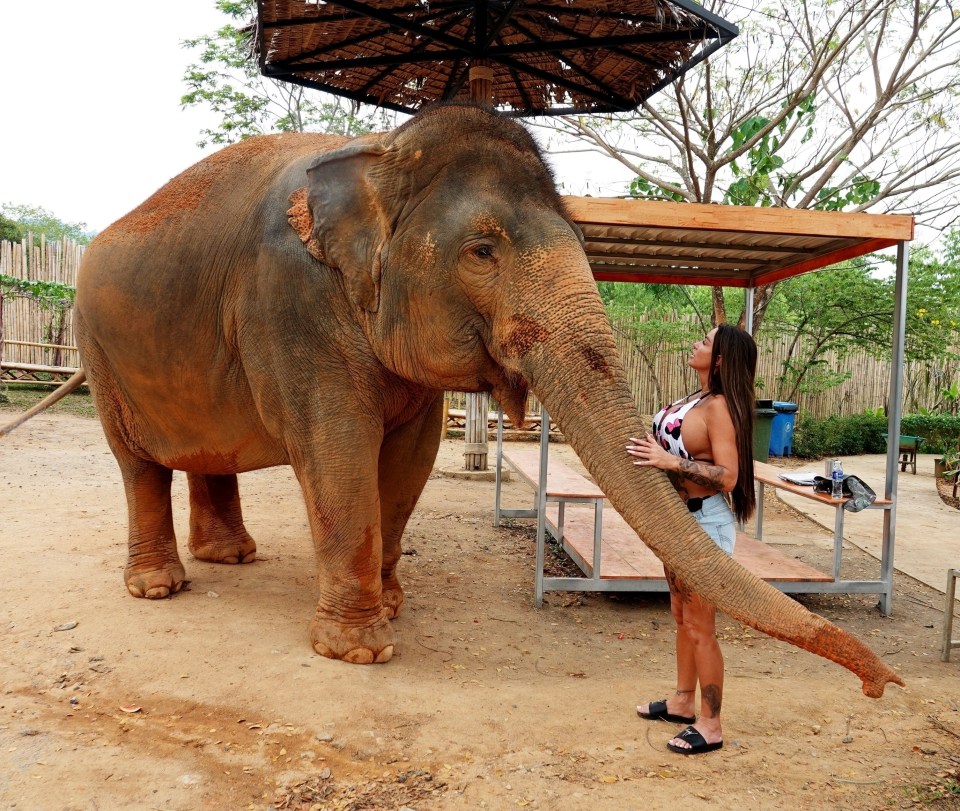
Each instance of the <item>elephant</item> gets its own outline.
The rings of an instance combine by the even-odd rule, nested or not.
[[[317,560],[319,599],[308,630],[316,653],[354,663],[387,662],[395,651],[392,624],[405,600],[397,572],[403,533],[438,453],[444,391],[490,392],[516,424],[522,424],[528,390],[536,394],[615,508],[669,568],[722,611],[756,629],[835,661],[860,677],[864,694],[879,698],[888,682],[904,684],[867,646],[745,570],[709,541],[661,470],[635,468],[624,449],[626,439],[647,430],[636,410],[578,228],[564,206],[545,158],[525,126],[480,105],[449,103],[426,108],[390,132],[350,138],[304,132],[256,136],[224,148],[185,171],[96,237],[84,256],[77,284],[75,323],[82,362],[111,449],[120,467],[128,505],[129,547],[124,579],[131,595],[155,599],[175,594],[186,580],[174,533],[170,497],[172,470],[186,471],[189,489],[189,551],[200,560],[240,565],[256,559],[256,543],[244,527],[237,475],[269,466],[290,465],[303,492]]]

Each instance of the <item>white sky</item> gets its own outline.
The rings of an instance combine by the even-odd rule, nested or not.
[[[204,155],[195,144],[202,126],[215,124],[212,112],[180,109],[179,99],[186,89],[181,78],[192,54],[178,45],[184,39],[212,32],[226,20],[210,0],[170,0],[149,6],[127,0],[54,0],[42,3],[5,3],[2,15],[3,38],[0,47],[0,71],[8,90],[0,121],[0,202],[43,207],[67,223],[85,222],[90,230],[101,230],[134,207],[172,177]]]
[[[40,206],[67,223],[86,223],[88,230],[99,231],[135,207],[175,175],[214,150],[196,147],[202,127],[217,128],[218,118],[206,108],[181,109],[179,101],[187,88],[181,79],[188,64],[197,61],[195,52],[180,47],[180,41],[213,32],[229,20],[215,8],[214,0],[169,0],[148,6],[128,0],[52,0],[42,3],[5,3],[1,17],[3,34],[0,44],[0,71],[8,90],[0,118],[0,204]],[[553,159],[562,193],[623,194],[629,180],[626,171],[609,159],[581,154]]]

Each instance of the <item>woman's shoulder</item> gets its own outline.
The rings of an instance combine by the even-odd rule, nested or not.
[[[730,419],[730,412],[728,403],[725,395],[720,393],[710,395],[704,404],[705,411],[705,415],[708,419],[719,418],[723,418]]]

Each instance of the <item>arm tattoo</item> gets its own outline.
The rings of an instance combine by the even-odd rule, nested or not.
[[[678,475],[694,483],[707,488],[722,490],[722,482],[725,468],[721,466],[708,464],[691,460],[682,459],[679,463]]]

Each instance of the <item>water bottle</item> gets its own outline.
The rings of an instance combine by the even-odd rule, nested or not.
[[[838,458],[831,461],[831,472],[832,488],[831,497],[836,500],[843,498],[842,487],[843,472],[841,462]]]

